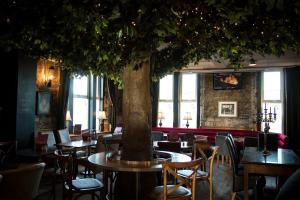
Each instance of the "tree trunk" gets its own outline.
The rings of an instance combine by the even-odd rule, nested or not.
[[[124,71],[123,76],[124,85],[123,92],[123,113],[124,131],[122,137],[122,145],[123,143],[121,159],[124,160],[139,161],[152,160],[153,158],[152,154],[153,150],[151,136],[151,113],[150,80],[150,63],[148,61],[143,63],[141,68],[137,70],[133,70],[131,66],[127,66]],[[115,185],[115,200],[134,199],[146,199],[146,195],[149,191],[156,183],[156,173],[148,172],[141,172],[140,175],[139,181],[137,181],[137,172],[118,172],[118,173]],[[137,190],[137,185],[140,189]],[[137,191],[139,191],[137,196],[136,197]]]
[[[124,84],[123,95],[123,113],[124,131],[122,141],[123,145],[122,160],[134,160],[138,161],[147,160],[152,160],[152,154],[151,129],[151,108],[150,85],[150,64],[149,60],[142,64],[141,68],[135,71],[131,66],[127,66],[124,70],[123,77]]]

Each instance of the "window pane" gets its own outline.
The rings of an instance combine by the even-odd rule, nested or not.
[[[88,99],[82,98],[73,98],[73,124],[82,124],[82,129],[88,129]]]
[[[196,124],[197,110],[196,102],[181,102],[180,121],[180,127],[185,128],[186,128],[186,126],[187,120],[183,120],[184,116],[185,116],[186,112],[191,112],[191,114],[192,120],[188,120],[189,124],[189,128],[196,128]]]
[[[159,89],[159,99],[170,100],[174,99],[173,98],[173,75],[168,75],[164,77],[160,80]]]
[[[181,93],[181,99],[184,100],[195,100],[196,98],[196,74],[182,74],[182,78]]]
[[[266,102],[266,106],[265,105],[263,102],[262,108],[262,112],[264,112],[265,106],[267,109],[267,113],[269,113],[271,107],[271,112],[274,113],[274,109],[275,107],[276,115],[276,121],[272,123],[273,122],[269,123],[270,128],[269,132],[282,133],[282,104],[280,103],[274,103]],[[261,131],[265,131],[264,130],[265,125],[263,121],[261,124]],[[271,116],[274,117],[274,115]]]
[[[159,112],[163,112],[163,113],[165,117],[165,119],[162,119],[162,127],[173,127],[173,102],[159,102],[159,104],[158,108]],[[158,119],[157,126],[159,126],[158,123],[159,125],[159,121]]]
[[[82,95],[87,96],[88,94],[88,80],[87,76],[82,76],[84,77],[78,77],[74,78],[73,87],[73,94],[76,95]]]
[[[276,72],[264,72],[264,100],[280,100],[280,91],[281,87],[280,78],[280,72],[278,71]]]

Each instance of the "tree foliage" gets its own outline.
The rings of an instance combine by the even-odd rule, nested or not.
[[[202,59],[217,60],[221,58],[230,60],[230,65],[239,68],[243,59],[255,52],[262,55],[269,54],[281,55],[288,50],[299,52],[300,18],[300,2],[295,0],[186,0],[48,0],[0,0],[0,48],[17,48],[34,57],[50,57],[60,61],[64,68],[78,74],[85,74],[91,71],[96,74],[103,73],[117,80],[124,67],[129,65],[138,68],[144,60],[151,58],[153,77],[160,77],[166,73],[183,67],[187,64],[192,62],[196,63]]]

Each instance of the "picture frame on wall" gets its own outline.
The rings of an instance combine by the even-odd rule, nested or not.
[[[230,73],[214,73],[213,76],[213,86],[214,90],[226,90],[241,89],[242,87],[242,73],[238,72],[234,72]]]
[[[237,117],[237,102],[235,101],[219,101],[218,104],[218,117]]]
[[[37,115],[46,115],[50,114],[50,109],[51,97],[51,93],[47,91],[40,91],[38,92],[37,93],[37,102],[36,111]]]

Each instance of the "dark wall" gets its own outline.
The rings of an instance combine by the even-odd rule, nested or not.
[[[18,149],[27,148],[32,148],[34,144],[33,140],[34,128],[35,106],[35,90],[36,68],[36,60],[26,57],[15,51],[0,51],[0,57],[1,61],[0,66],[2,70],[2,76],[0,79],[0,88],[2,92],[0,100],[0,121],[1,125],[0,134],[0,141],[11,140],[18,140]]]

